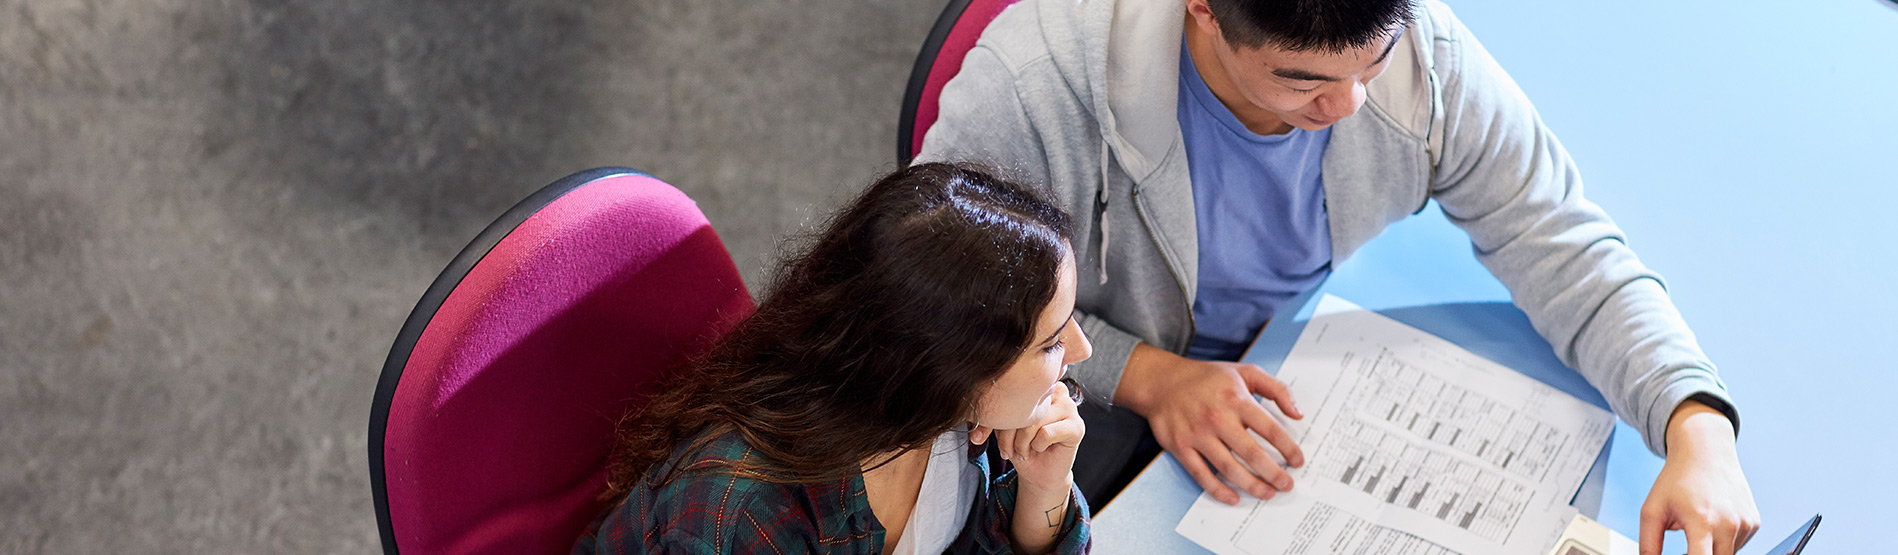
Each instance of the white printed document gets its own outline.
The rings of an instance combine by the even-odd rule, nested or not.
[[[1444,340],[1326,294],[1278,373],[1306,415],[1302,422],[1285,418],[1265,403],[1306,453],[1306,465],[1290,471],[1297,485],[1265,502],[1241,493],[1242,503],[1230,507],[1202,493],[1175,531],[1220,555],[1308,555],[1386,553],[1409,555],[1518,555],[1547,553],[1577,513],[1568,504],[1603,447],[1616,421],[1612,414],[1522,374],[1472,354]]]

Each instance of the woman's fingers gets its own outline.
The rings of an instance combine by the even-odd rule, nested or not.
[[[1011,460],[1023,454],[1035,452],[1032,448],[1035,437],[1038,433],[1038,429],[1032,428],[1023,428],[1025,429],[998,430],[993,433],[994,440],[1004,458]]]
[[[1014,436],[1018,434],[1020,430],[994,430],[990,436],[1004,459],[1012,459],[1014,451]]]
[[[1042,427],[1039,433],[1035,435],[1030,447],[1035,452],[1042,452],[1055,445],[1064,445],[1077,448],[1085,433],[1085,424],[1078,418],[1060,420]]]
[[[1019,456],[1033,453],[1032,446],[1034,439],[1039,433],[1039,427],[1032,429],[1026,429],[1017,434],[1015,438],[1016,444],[1016,448],[1012,451],[1015,455]]]
[[[1042,452],[1054,445],[1065,445],[1076,448],[1085,434],[1085,422],[1079,417],[1077,405],[1068,394],[1067,386],[1064,382],[1061,393],[1050,397],[1050,411],[1045,423],[1039,427],[1029,446],[1035,452]]]

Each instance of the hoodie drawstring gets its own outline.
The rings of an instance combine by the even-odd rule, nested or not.
[[[1108,282],[1107,257],[1109,250],[1109,227],[1107,215],[1109,192],[1109,161],[1110,151],[1104,135],[1100,147],[1100,162],[1101,182],[1098,190],[1097,201],[1097,225],[1100,237],[1100,245],[1098,254],[1099,264],[1099,284],[1104,285]]]

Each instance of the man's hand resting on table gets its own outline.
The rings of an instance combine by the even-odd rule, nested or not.
[[[1662,555],[1663,534],[1667,530],[1683,530],[1688,544],[1687,555],[1732,555],[1750,539],[1759,527],[1760,516],[1737,458],[1734,428],[1725,415],[1696,401],[1686,401],[1674,410],[1666,430],[1668,451],[1665,464],[1641,510],[1639,542],[1641,555]]]
[[[1302,450],[1254,397],[1255,393],[1274,402],[1285,415],[1294,419],[1303,419],[1284,385],[1255,365],[1192,360],[1143,343],[1132,352],[1114,401],[1146,418],[1158,442],[1177,459],[1188,472],[1212,497],[1228,504],[1238,504],[1240,497],[1220,481],[1220,477],[1258,498],[1267,499],[1294,486],[1291,477],[1247,431],[1252,430],[1278,450],[1288,464],[1295,467],[1304,465]]]

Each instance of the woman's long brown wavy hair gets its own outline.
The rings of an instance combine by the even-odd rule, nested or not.
[[[735,432],[764,457],[759,462],[725,468],[781,482],[836,480],[865,471],[864,461],[902,449],[920,448],[972,416],[980,388],[996,379],[1029,344],[1039,315],[1052,300],[1070,232],[1068,216],[1030,188],[968,165],[920,164],[884,176],[832,217],[813,241],[781,263],[759,308],[695,362],[671,377],[656,396],[624,417],[609,474],[607,500],[623,497],[651,471],[655,489],[677,478],[683,465],[660,466],[669,460],[688,461],[715,438]]]

